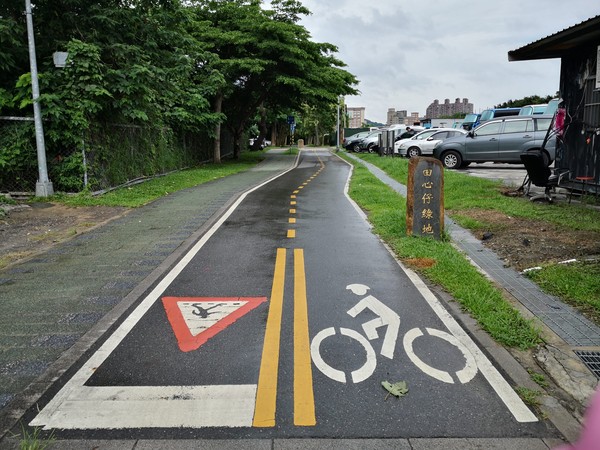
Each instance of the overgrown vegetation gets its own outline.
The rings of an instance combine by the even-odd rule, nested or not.
[[[44,450],[53,445],[55,441],[54,432],[51,432],[49,436],[45,436],[40,427],[33,427],[31,431],[22,424],[21,425],[21,439],[19,443],[19,450]]]
[[[536,372],[531,369],[527,369],[528,372],[532,380],[538,384],[541,387],[545,389],[549,386],[549,384],[544,375],[540,373]]]
[[[527,405],[539,411],[540,403],[539,399],[542,394],[542,391],[535,390],[520,386],[518,386],[514,389],[524,402]]]
[[[267,9],[261,0],[158,0],[96,1],[62,0],[50,2],[36,2],[33,13],[43,115],[50,177],[57,191],[78,191],[83,189],[83,170],[87,168],[91,189],[104,188],[130,179],[193,165],[208,159],[219,164],[226,148],[236,157],[247,145],[247,136],[257,134],[258,142],[279,132],[285,141],[288,128],[287,116],[296,116],[296,137],[306,139],[310,134],[323,132],[318,128],[333,125],[335,107],[340,95],[355,94],[356,79],[335,56],[337,49],[333,44],[315,42],[299,20],[311,12],[296,0],[272,0]],[[29,60],[22,1],[6,0],[0,10],[0,116],[30,116],[32,103]],[[18,184],[27,176],[25,185],[34,183],[37,167],[33,126],[28,122],[3,126],[0,137],[0,190]],[[56,50],[69,52],[65,67],[58,68],[53,65],[53,54]]]
[[[205,164],[196,168],[183,170],[126,187],[120,188],[99,196],[92,196],[88,191],[75,195],[58,194],[51,199],[72,206],[114,206],[137,207],[144,205],[156,199],[170,194],[177,191],[191,187],[245,170],[260,162],[264,157],[263,152],[244,152],[238,160],[228,160],[220,164]]]

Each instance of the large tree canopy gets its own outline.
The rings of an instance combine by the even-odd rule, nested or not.
[[[95,123],[107,121],[191,130],[210,130],[215,140],[215,160],[220,160],[220,125],[224,124],[235,138],[236,152],[240,150],[242,136],[258,117],[274,116],[304,109],[330,111],[340,95],[355,94],[356,79],[335,56],[337,49],[333,44],[313,42],[309,33],[299,22],[300,17],[310,13],[298,0],[275,0],[264,6],[260,0],[35,0],[33,9],[36,42],[44,115],[53,119],[49,133],[53,139],[74,140]],[[31,102],[27,39],[22,0],[5,0],[0,7],[0,115],[21,115]],[[54,68],[51,55],[56,51],[68,51],[69,56],[66,68]]]

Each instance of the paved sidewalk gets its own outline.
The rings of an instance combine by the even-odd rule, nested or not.
[[[222,213],[243,192],[294,166],[295,156],[271,153],[268,159],[249,170],[166,196],[95,229],[75,237],[34,258],[0,271],[0,438],[15,420],[59,376],[123,313],[140,294],[140,285],[147,286],[159,277]]]

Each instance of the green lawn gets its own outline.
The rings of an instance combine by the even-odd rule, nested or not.
[[[439,241],[429,238],[407,237],[406,232],[406,200],[377,178],[362,164],[354,163],[354,171],[350,186],[349,194],[367,213],[374,230],[392,249],[397,256],[429,279],[447,290],[480,324],[493,338],[504,345],[526,349],[533,347],[541,342],[539,331],[503,298],[502,293],[469,263],[459,251],[455,249],[447,239]],[[390,164],[389,174],[402,174],[406,172],[406,162],[396,158],[386,158]]]
[[[579,204],[558,203],[552,204],[530,202],[525,199],[502,195],[501,183],[470,176],[459,171],[446,170],[444,174],[444,193],[445,209],[460,226],[474,231],[486,229],[489,225],[481,220],[475,220],[461,214],[462,210],[477,209],[484,211],[494,211],[515,217],[549,222],[561,228],[566,234],[573,230],[600,231],[600,210]],[[540,270],[527,273],[541,288],[583,311],[600,323],[600,260],[573,264],[553,264],[545,266]],[[375,176],[364,175],[360,164],[355,164],[357,174],[352,184],[352,191],[358,203],[369,212],[370,221],[386,223],[380,216],[386,216],[388,221],[397,222],[395,226],[378,232],[387,240],[401,240],[393,247],[401,258],[430,257],[430,250],[434,249],[441,254],[447,252],[437,248],[435,243],[415,244],[409,239],[396,237],[405,234],[404,215],[404,198],[387,199],[382,203],[395,202],[394,210],[383,212],[378,200],[369,200],[369,195],[362,192],[372,181],[364,180]],[[481,295],[481,287],[463,285],[464,280],[472,278],[463,273],[455,279],[456,271],[453,262],[447,274],[441,269],[420,269],[427,277],[444,287],[466,305],[472,303],[469,297]],[[408,160],[403,158],[385,158],[367,154],[359,156],[380,168],[397,181],[407,184]],[[380,186],[369,194],[377,196],[376,191],[385,187]]]

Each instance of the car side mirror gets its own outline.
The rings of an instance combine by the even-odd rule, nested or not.
[[[475,132],[472,130],[470,130],[467,134],[467,136],[471,137],[471,138],[475,137]]]
[[[431,137],[427,138],[427,141],[432,141],[433,139],[434,138]]]

